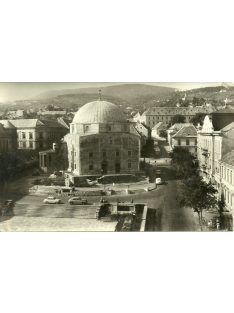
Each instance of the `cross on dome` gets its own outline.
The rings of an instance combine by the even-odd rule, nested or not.
[[[99,100],[102,101],[102,92],[100,88],[99,91]]]

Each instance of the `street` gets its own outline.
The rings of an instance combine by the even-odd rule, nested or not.
[[[166,167],[161,167],[164,184],[157,187],[157,189],[147,192],[135,194],[106,196],[105,199],[112,201],[125,201],[144,202],[148,204],[148,216],[146,226],[146,231],[199,231],[200,229],[194,216],[192,210],[179,207],[176,202],[177,188],[178,183],[171,174],[170,168]],[[69,219],[71,222],[71,230],[80,230],[79,225],[83,225],[81,230],[92,230],[93,224],[93,231],[97,229],[94,223],[101,223],[95,220],[96,207],[92,205],[100,201],[100,197],[94,196],[87,197],[90,205],[85,206],[69,205],[67,201],[70,197],[66,197],[62,199],[63,204],[47,205],[43,203],[44,196],[25,195],[15,199],[16,201],[13,210],[13,216],[1,217],[0,230],[2,230],[4,221],[8,220],[8,228],[11,223],[17,224],[17,219],[19,219],[19,229],[25,230],[22,221],[31,220],[36,225],[41,229],[42,225],[39,227],[39,223],[46,222],[46,226],[48,230],[54,230],[55,221],[59,219],[60,231],[63,227],[63,221],[67,223],[65,228],[69,231]],[[106,224],[107,229],[110,229],[107,222]],[[104,230],[105,225],[101,225],[104,227],[100,230]],[[76,220],[76,223],[74,227],[74,220]]]

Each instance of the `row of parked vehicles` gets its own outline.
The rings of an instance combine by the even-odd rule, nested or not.
[[[88,204],[88,200],[84,198],[78,197],[73,197],[69,199],[68,202],[71,205],[86,205]],[[62,202],[63,201],[59,198],[57,198],[53,196],[48,196],[47,198],[43,200],[43,203],[48,204],[61,204]]]

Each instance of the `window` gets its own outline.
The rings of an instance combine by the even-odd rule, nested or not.
[[[188,147],[189,143],[189,139],[186,139],[186,144]]]
[[[119,157],[120,154],[119,151],[116,151],[116,157]]]
[[[26,148],[26,142],[23,142],[23,148]]]
[[[41,132],[39,132],[39,139],[43,139],[43,133]]]
[[[106,157],[106,151],[103,151],[102,155],[104,156],[102,157]]]
[[[29,139],[33,139],[33,133],[31,132],[29,132]]]
[[[51,166],[51,163],[52,159],[50,154],[49,153],[48,160],[49,166]]]
[[[131,151],[128,151],[128,156],[131,156],[132,155]]]
[[[107,125],[107,131],[111,131],[112,127],[111,129],[111,125]]]
[[[178,144],[180,147],[181,143],[181,140],[179,138],[178,140]]]
[[[89,130],[89,125],[85,125],[85,132],[88,132]]]
[[[29,148],[33,148],[33,142],[30,141],[29,144]]]
[[[93,156],[93,152],[89,152],[89,157],[92,158]]]
[[[22,132],[22,139],[26,139],[26,135],[25,132]]]
[[[131,169],[131,163],[129,161],[128,165],[128,169]]]
[[[93,165],[91,163],[89,166],[89,170],[93,170]]]

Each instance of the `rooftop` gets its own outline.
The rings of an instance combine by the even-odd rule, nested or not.
[[[226,132],[234,128],[234,122],[233,122],[229,124],[220,130],[223,132]]]
[[[227,163],[229,165],[230,165],[234,166],[234,150],[231,151],[225,155],[222,159],[222,162]]]
[[[124,114],[119,108],[119,107],[114,104],[113,103],[101,100],[97,100],[86,104],[79,109],[75,115],[73,121],[73,123],[82,123],[80,124],[89,123],[98,123],[119,122],[126,122],[126,118]]]
[[[172,125],[169,129],[169,130],[173,130],[177,131],[186,126],[191,126],[194,124],[190,123],[176,123]]]
[[[185,126],[178,131],[173,137],[173,138],[182,137],[195,137],[197,136],[197,132],[196,128],[192,125],[190,126]]]
[[[153,107],[144,112],[144,115],[194,115],[200,113],[209,114],[213,112],[215,108],[211,107],[207,107],[203,106],[204,107]]]

